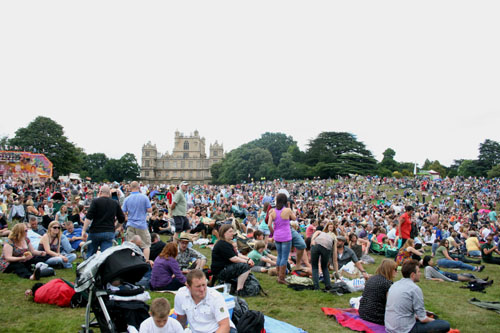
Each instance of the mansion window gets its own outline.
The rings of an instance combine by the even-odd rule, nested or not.
[[[187,141],[185,141],[183,146],[184,150],[189,150],[189,142]]]

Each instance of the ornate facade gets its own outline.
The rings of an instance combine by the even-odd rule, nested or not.
[[[209,157],[207,157],[205,150],[205,138],[199,136],[198,130],[186,137],[185,135],[176,130],[174,148],[171,155],[167,152],[163,155],[157,151],[156,145],[149,142],[142,147],[141,170],[141,180],[146,183],[153,184],[177,184],[181,181],[185,180],[193,184],[208,184],[211,179],[210,167],[223,159],[224,155],[223,145],[218,143],[217,141],[209,146]]]

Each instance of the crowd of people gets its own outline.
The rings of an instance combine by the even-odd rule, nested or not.
[[[417,285],[421,266],[426,278],[450,281],[469,281],[477,278],[471,274],[457,274],[442,270],[452,268],[480,272],[486,268],[482,263],[499,264],[499,227],[496,210],[500,194],[499,180],[458,178],[439,180],[366,177],[293,182],[273,181],[234,185],[192,185],[183,181],[178,186],[148,185],[139,182],[103,184],[85,183],[75,180],[70,183],[50,182],[35,184],[25,181],[3,180],[0,184],[0,236],[5,236],[0,268],[3,273],[13,272],[24,278],[39,279],[44,268],[39,262],[55,268],[70,268],[80,249],[89,240],[84,256],[89,257],[112,246],[114,242],[132,241],[140,246],[151,269],[139,283],[154,290],[176,290],[190,284],[188,273],[204,270],[211,280],[233,283],[235,294],[240,295],[251,272],[275,274],[278,283],[287,285],[286,276],[294,270],[312,278],[315,289],[319,290],[322,280],[326,291],[332,287],[330,275],[337,280],[342,274],[342,267],[351,262],[366,282],[359,313],[366,320],[385,325],[388,331],[401,332],[414,330],[425,331],[424,326],[443,331],[446,325],[425,313],[421,291]],[[374,262],[369,254],[382,254],[393,259],[384,259],[373,276],[368,275],[363,266]],[[398,303],[404,292],[420,306],[413,313],[403,313],[406,305]],[[194,243],[212,248],[209,268],[205,256],[193,248]],[[403,280],[393,283],[399,268],[403,276]],[[166,243],[162,241],[160,235],[169,235]],[[432,256],[424,255],[427,248],[431,250]],[[408,320],[396,322],[402,316]]]

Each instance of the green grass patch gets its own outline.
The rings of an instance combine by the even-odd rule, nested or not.
[[[246,299],[252,309],[258,310],[269,316],[289,323],[312,333],[319,332],[351,332],[337,324],[335,320],[325,317],[320,307],[333,307],[342,308],[349,307],[349,298],[360,296],[360,292],[341,296],[315,291],[303,291],[297,292],[276,283],[275,277],[257,273],[256,275],[265,291],[269,293],[267,297],[251,297]],[[76,332],[84,322],[84,309],[59,308],[55,306],[36,304],[30,299],[25,298],[24,291],[32,286],[34,282],[27,280],[23,280],[12,274],[0,274],[0,316],[2,320],[1,332]],[[471,292],[467,289],[460,289],[461,283],[453,283],[422,280],[419,284],[424,293],[426,308],[436,313],[443,319],[450,321],[452,328],[458,328],[462,332],[494,332],[499,330],[500,316],[492,311],[485,310],[468,303],[468,299],[475,297],[485,301],[498,301],[500,297],[500,289],[498,285],[500,281],[500,270],[498,266],[487,264],[485,270],[477,275],[483,278],[487,276],[496,281],[493,286],[488,288],[486,294]],[[71,270],[57,270],[57,276],[72,281],[75,273]],[[152,298],[166,297],[173,306],[174,295],[151,292]],[[374,255],[377,264],[365,266],[368,272],[373,273],[383,257]],[[211,254],[209,249],[199,249],[210,259]],[[52,278],[44,278],[41,282],[47,282]]]

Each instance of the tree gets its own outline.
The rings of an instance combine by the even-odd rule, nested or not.
[[[136,180],[140,174],[140,169],[134,154],[129,153],[125,153],[120,159],[109,159],[104,167],[106,175],[107,180],[120,182],[125,180],[126,181]]]
[[[458,176],[467,177],[475,177],[479,175],[478,161],[476,160],[463,160],[459,167],[457,172]]]
[[[274,165],[278,165],[283,154],[286,153],[291,146],[297,146],[296,141],[294,141],[292,137],[282,133],[275,133],[265,132],[259,139],[249,142],[248,145],[266,149],[271,153],[273,160]]]
[[[18,129],[13,138],[9,140],[9,144],[20,147],[25,150],[45,154],[48,159],[53,163],[54,175],[55,177],[73,172],[79,172],[81,169],[82,159],[82,150],[76,147],[73,143],[69,142],[64,133],[63,127],[48,117],[39,116],[30,123],[27,127]]]
[[[228,153],[221,162],[220,172],[216,169],[216,173],[219,172],[218,178],[214,179],[214,183],[223,184],[231,184],[240,183],[244,181],[249,181],[253,178],[258,179],[265,177],[269,179],[274,177],[277,173],[276,167],[274,166],[272,156],[269,150],[245,144]],[[212,177],[217,176],[213,174]]]
[[[93,181],[100,182],[107,178],[108,178],[105,169],[107,163],[109,159],[107,157],[104,153],[93,153],[95,154],[86,155],[84,161],[83,167],[82,168],[86,176],[90,177]]]
[[[481,142],[479,149],[478,166],[481,176],[486,176],[487,172],[495,166],[500,164],[500,143],[489,139],[486,139],[482,144]]]
[[[395,157],[396,153],[392,148],[388,148],[384,151],[383,156],[384,156],[382,160],[378,165],[378,169],[381,170],[385,169],[390,171],[391,172],[399,170],[399,163],[394,160],[394,155]],[[385,172],[384,170],[384,174],[388,174]],[[380,173],[378,174],[382,176]]]
[[[306,153],[306,161],[308,165],[315,166],[322,161],[324,164],[319,165],[318,169],[321,173],[320,177],[334,177],[338,175],[358,174],[365,175],[375,173],[377,163],[370,151],[366,149],[364,143],[358,141],[354,135],[346,132],[321,132],[316,139],[310,141],[308,150]]]
[[[488,178],[499,178],[500,176],[500,164],[493,167],[493,168],[489,170],[487,174]]]

